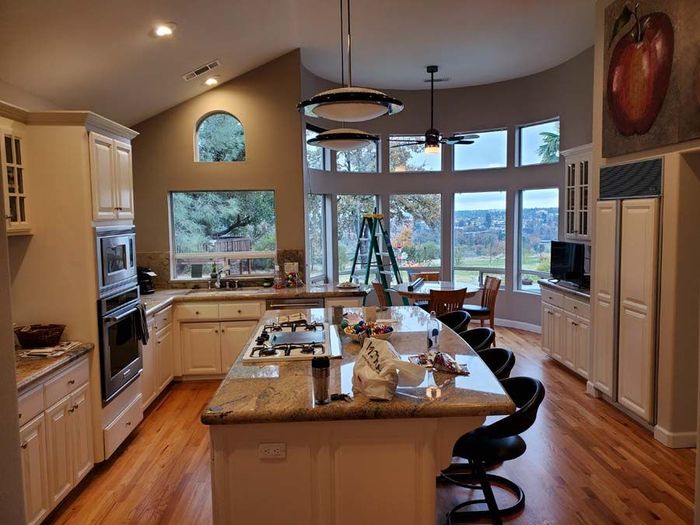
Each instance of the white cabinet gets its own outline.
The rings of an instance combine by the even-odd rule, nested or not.
[[[49,499],[48,468],[44,414],[38,416],[23,426],[20,430],[21,456],[26,519],[28,524],[39,524],[48,513],[51,507]]]
[[[171,327],[169,326],[156,333],[155,361],[156,363],[155,385],[158,393],[162,392],[168,385],[172,381],[174,368],[173,357],[173,340]]]
[[[586,145],[561,152],[565,160],[565,179],[564,212],[565,236],[566,240],[585,241],[590,241],[590,171],[592,163],[592,145]]]
[[[0,132],[0,165],[5,202],[6,224],[8,235],[20,235],[32,233],[28,215],[28,196],[26,174],[24,143],[21,136],[8,132]]]
[[[154,400],[157,395],[156,380],[156,340],[153,333],[153,321],[148,321],[148,328],[150,336],[147,344],[140,344],[142,357],[141,390],[143,404],[144,410]]]
[[[141,345],[143,365],[141,380],[141,390],[144,409],[149,406],[152,402],[168,385],[173,380],[173,352],[172,331],[170,322],[171,318],[171,308],[151,316],[148,320],[149,338],[148,344]]]
[[[94,464],[91,419],[91,412],[89,388],[89,384],[85,384],[74,392],[70,398],[69,417],[70,421],[73,476],[73,485],[77,485],[87,474],[92,468]]]
[[[52,507],[58,504],[68,493],[73,485],[72,481],[73,473],[72,461],[71,424],[69,419],[70,397],[66,397],[46,410],[47,444],[49,462],[49,494]]]
[[[253,333],[254,329],[257,325],[257,321],[233,321],[231,322],[222,322],[220,325],[222,372],[227,373],[235,361],[242,349]]]
[[[220,330],[220,322],[196,322],[194,323],[181,323],[180,327],[181,335],[181,346],[183,370],[183,375],[196,375],[217,374],[221,373]]]
[[[550,287],[542,287],[542,331],[541,344],[543,351],[583,377],[588,378],[589,372],[590,340],[590,305],[582,298],[574,298],[564,290],[560,292],[551,290]]]
[[[647,421],[652,421],[654,414],[654,381],[656,354],[656,329],[659,216],[659,199],[623,200],[621,212],[621,227],[619,289],[618,402]]]
[[[93,201],[93,219],[97,221],[129,219],[134,218],[133,199],[132,155],[131,147],[128,143],[116,140],[94,132],[89,132],[91,180]]]

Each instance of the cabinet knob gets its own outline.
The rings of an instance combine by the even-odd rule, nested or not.
[[[19,413],[19,419],[23,418],[22,417],[22,413]]]
[[[73,385],[75,384],[75,380],[74,379],[70,379],[68,382],[69,385]]]
[[[195,314],[198,315],[201,313],[199,311],[195,311]]]
[[[21,448],[23,449],[26,449],[28,445],[28,444],[29,443],[25,442],[21,444]]]
[[[242,310],[239,309],[237,312],[239,313],[237,314],[242,314]]]
[[[127,427],[131,426],[132,422],[131,424],[131,421],[127,421],[126,424]]]
[[[75,410],[76,410],[80,407],[79,406],[78,404],[74,404],[72,408]]]
[[[68,410],[69,413],[72,413],[76,410],[74,409],[76,408],[72,407],[69,409]]]

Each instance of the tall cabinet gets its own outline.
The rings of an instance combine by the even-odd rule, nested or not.
[[[592,145],[589,144],[563,151],[562,155],[565,160],[564,222],[564,234],[566,240],[587,242],[591,240],[590,231],[590,170],[592,163]]]

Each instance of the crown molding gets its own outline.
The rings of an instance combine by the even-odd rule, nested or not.
[[[5,102],[0,101],[0,117],[7,118],[16,121],[21,122],[26,124],[29,112],[24,109]]]
[[[122,138],[130,140],[138,136],[138,132],[95,113],[88,111],[44,111],[40,112],[29,112],[26,122],[31,125],[79,125],[84,126],[90,131],[97,131],[118,138]]]

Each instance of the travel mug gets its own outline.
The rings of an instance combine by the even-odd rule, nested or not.
[[[321,405],[328,404],[330,401],[330,359],[326,356],[314,357],[312,360],[312,368],[313,388],[314,400],[316,404]]]

